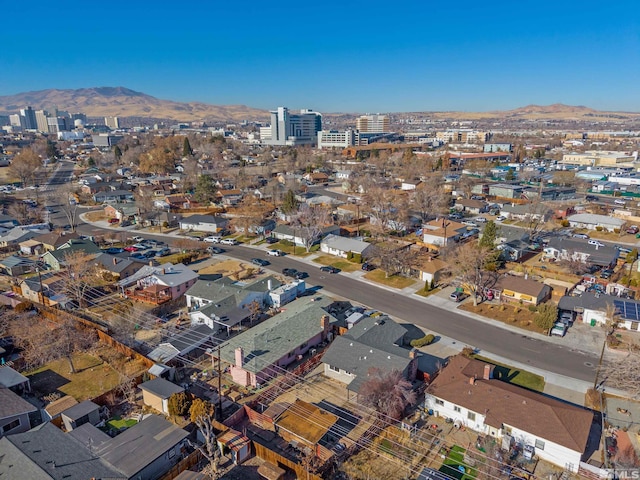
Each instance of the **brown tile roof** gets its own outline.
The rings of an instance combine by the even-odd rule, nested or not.
[[[475,412],[486,416],[485,423],[499,430],[504,425],[511,426],[578,452],[584,452],[593,420],[593,413],[586,409],[554,399],[496,379],[483,380],[484,363],[458,355],[451,358],[450,362],[428,387],[427,393]],[[475,383],[470,385],[469,378],[476,377]]]
[[[506,289],[515,292],[529,295],[535,298],[540,294],[543,289],[547,287],[545,284],[532,280],[521,277],[510,275],[506,276],[500,277],[496,284],[496,288]]]
[[[423,259],[416,263],[416,266],[420,271],[428,273],[435,273],[446,268],[449,264],[439,259],[435,258],[431,260]]]

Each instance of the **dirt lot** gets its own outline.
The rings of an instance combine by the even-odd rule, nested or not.
[[[197,271],[200,275],[211,274],[220,274],[224,276],[229,276],[235,280],[244,280],[252,278],[256,276],[260,270],[260,268],[249,263],[235,260],[224,260],[201,268]]]
[[[528,308],[518,305],[514,305],[485,302],[478,305],[474,306],[472,302],[466,302],[457,308],[468,311],[496,320],[528,330],[539,333],[546,333],[534,324],[534,319],[535,313],[530,311]]]

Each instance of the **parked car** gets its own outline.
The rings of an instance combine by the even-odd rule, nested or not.
[[[172,252],[171,251],[169,248],[162,248],[156,252],[156,257],[160,257],[168,255]]]
[[[145,238],[140,236],[136,236],[132,237],[132,239],[134,242],[141,242],[145,240]]]
[[[203,241],[209,243],[221,243],[222,239],[222,237],[220,236],[208,236],[204,238]]]
[[[124,250],[130,252],[136,252],[141,249],[136,246],[132,245],[130,246],[128,246],[124,247]]]
[[[220,241],[221,244],[228,245],[238,245],[238,242],[234,239],[229,238],[225,238]]]
[[[273,256],[284,256],[284,252],[280,250],[276,249],[272,250],[268,250],[267,253],[268,255]]]
[[[302,271],[299,271],[293,276],[297,279],[303,279],[308,277],[310,275],[306,272]]]
[[[567,325],[561,322],[556,322],[551,330],[551,335],[553,336],[557,336],[564,337],[566,333],[567,329]]]
[[[220,254],[224,252],[225,251],[221,248],[213,246],[211,246],[207,248],[207,252],[211,254]]]
[[[321,271],[333,274],[336,274],[340,272],[340,269],[337,268],[332,266],[324,266],[320,268]]]
[[[572,237],[575,238],[585,239],[589,239],[589,236],[587,234],[583,234],[577,233],[578,234],[573,234]]]
[[[109,218],[108,223],[110,224],[114,224],[119,222],[119,219],[117,218]]]
[[[608,279],[611,277],[614,272],[613,270],[609,269],[604,269],[606,270],[602,270],[600,274],[600,278],[604,279]]]
[[[148,250],[141,255],[145,256],[143,257],[148,259],[156,257],[157,253],[157,251],[155,250]]]
[[[273,237],[267,237],[265,240],[267,244],[273,244],[278,242],[279,240],[277,238]]]
[[[478,223],[486,223],[487,221],[488,220],[484,217],[478,217],[474,218],[474,221]]]
[[[497,217],[496,216],[496,221],[502,222],[502,221],[506,220],[506,217],[501,215]]]
[[[573,312],[567,311],[561,311],[558,320],[559,322],[569,326],[573,323],[574,319],[573,318]]]
[[[264,266],[262,267],[269,265],[270,263],[269,261],[259,258],[253,258],[251,261],[251,263],[259,266]]]
[[[455,291],[450,294],[450,299],[456,302],[460,302],[464,297],[464,293],[459,291]]]
[[[115,247],[110,247],[105,250],[106,253],[112,255],[113,255],[125,252],[123,248]]]
[[[588,244],[594,245],[598,247],[603,247],[605,246],[604,243],[603,243],[599,241],[594,239],[590,239],[588,242]]]
[[[130,255],[130,258],[132,258],[140,260],[146,260],[146,258],[144,254],[139,252],[135,252]]]
[[[285,268],[282,270],[282,274],[289,277],[295,277],[298,272],[297,269],[291,268]]]
[[[627,228],[626,233],[630,234],[634,234],[634,235],[640,232],[640,228],[636,225],[631,225],[631,226]]]
[[[373,264],[366,262],[362,264],[362,270],[366,271],[370,271],[375,270],[376,267]]]

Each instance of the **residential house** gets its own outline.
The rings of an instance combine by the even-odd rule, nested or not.
[[[255,302],[260,309],[272,304],[269,294],[284,284],[272,276],[249,283],[235,282],[228,277],[223,277],[214,281],[199,280],[185,293],[188,310],[192,325],[206,325],[217,333],[225,330],[229,335],[231,329],[249,320],[252,315],[251,305]]]
[[[483,213],[487,210],[487,204],[485,201],[473,199],[460,198],[455,201],[454,208],[459,211],[468,213],[473,215],[477,215]]]
[[[60,270],[66,266],[66,257],[74,254],[78,252],[92,256],[96,256],[102,253],[98,246],[89,240],[85,239],[70,239],[55,250],[46,252],[41,256],[41,260],[53,270]]]
[[[125,296],[138,300],[159,305],[166,302],[178,299],[196,282],[198,275],[190,269],[181,263],[175,265],[168,262],[159,266],[146,265],[130,276],[120,280],[117,284]]]
[[[527,278],[510,275],[506,275],[499,278],[492,290],[497,293],[496,297],[504,301],[517,301],[525,304],[536,305],[544,302],[550,298],[552,290],[550,286]]]
[[[31,428],[33,424],[39,420],[39,413],[38,408],[26,401],[19,395],[8,388],[1,387],[0,390],[0,437],[7,435],[11,435],[27,431]],[[0,452],[2,450],[0,442]]]
[[[106,217],[110,219],[114,218],[120,221],[128,221],[135,220],[136,217],[140,215],[140,209],[137,205],[133,204],[129,205],[120,205],[122,204],[115,205],[111,204],[104,207],[104,212]]]
[[[49,229],[44,227],[44,224],[41,229],[32,228],[28,228],[24,226],[17,226],[5,232],[0,233],[0,247],[16,246],[20,243],[30,239],[49,231]]]
[[[423,242],[428,245],[436,247],[440,247],[445,246],[453,242],[459,241],[469,228],[463,224],[443,218],[439,218],[431,221],[423,225]]]
[[[584,228],[590,230],[595,230],[599,227],[606,231],[613,232],[618,229],[621,229],[626,222],[624,219],[612,217],[607,215],[603,215],[584,213],[579,213],[568,217],[567,219],[571,228]]]
[[[1,214],[0,215],[0,228],[8,229],[12,229],[12,228],[20,225],[20,222],[15,218],[9,215]]]
[[[287,240],[294,243],[298,246],[304,246],[307,239],[304,239],[301,235],[301,229],[296,228],[289,225],[280,224],[272,231],[272,236],[280,240]],[[340,227],[337,225],[331,225],[321,229],[316,238],[308,242],[312,245],[318,243],[321,239],[330,234],[339,235]]]
[[[352,171],[350,170],[338,170],[335,172],[335,176],[336,180],[345,181],[352,179],[354,175]]]
[[[507,218],[519,221],[534,222],[532,221],[542,222],[551,217],[551,210],[542,204],[540,203],[530,203],[528,204],[505,204],[501,209],[501,214]]]
[[[416,260],[412,265],[412,269],[417,271],[421,281],[434,284],[438,283],[440,279],[446,272],[448,267],[447,263],[437,258],[430,256],[422,257]]]
[[[71,431],[76,428],[86,423],[90,423],[92,425],[97,425],[100,421],[100,406],[89,400],[85,400],[64,410],[61,414],[62,421],[64,426],[67,431]]]
[[[55,232],[47,232],[33,237],[33,241],[34,240],[42,244],[44,251],[51,251],[55,250],[72,239],[79,239],[80,237],[78,233],[72,232],[63,232],[59,233]]]
[[[328,183],[329,179],[328,174],[321,172],[311,172],[303,175],[302,178],[308,182],[315,185],[320,184]]]
[[[344,258],[348,258],[349,251],[353,254],[359,254],[362,258],[366,258],[367,254],[372,250],[372,244],[354,238],[342,237],[338,235],[330,234],[323,239],[320,244],[320,250],[324,253]]]
[[[145,263],[140,261],[120,257],[104,253],[99,255],[94,259],[98,270],[104,273],[107,273],[119,280],[127,278],[134,274],[146,265]]]
[[[619,327],[632,331],[636,331],[640,330],[640,301],[623,298],[611,295],[601,294],[595,294],[590,292],[586,292],[579,296],[563,296],[558,303],[558,309],[576,313],[576,321],[586,323],[592,326],[600,325],[598,326],[606,325],[610,320],[611,308],[614,309]]]
[[[593,245],[582,239],[561,237],[552,237],[544,248],[544,257],[548,259],[552,258],[557,261],[573,259],[592,265],[600,266],[609,268],[615,266],[620,252],[616,248],[609,246],[605,246]]]
[[[486,435],[490,435],[503,444],[509,445],[513,442],[525,446],[533,447],[536,456],[571,472],[577,472],[589,439],[593,421],[593,413],[587,409],[537,393],[497,379],[493,375],[493,366],[458,354],[451,358],[448,364],[426,389],[425,408],[433,411],[435,416],[450,418],[454,423]]]
[[[181,360],[201,357],[205,349],[212,346],[214,331],[208,326],[204,324],[193,325],[188,329],[177,335],[168,338],[162,342],[153,350],[147,356],[154,361],[164,364],[170,363],[175,359]]]
[[[35,255],[43,253],[43,247],[42,243],[34,239],[30,239],[20,242],[18,245],[21,253],[25,255]]]
[[[157,411],[169,415],[168,399],[175,394],[184,392],[184,388],[173,383],[163,378],[157,378],[140,384],[139,387],[142,391],[143,395],[143,403],[148,406],[153,408]]]
[[[488,195],[505,198],[512,199],[518,199],[522,198],[526,186],[508,184],[500,183],[494,184],[488,184]]]
[[[86,480],[87,478],[122,479],[123,475],[115,466],[111,465],[95,453],[88,443],[76,440],[73,435],[65,433],[49,421],[26,432],[13,435],[8,435],[0,439],[0,449],[2,456],[0,463],[0,477],[13,478],[23,478],[33,480]],[[96,428],[90,427],[105,435]]]
[[[182,195],[167,195],[164,199],[170,210],[179,210],[190,209],[193,203],[190,197]]]
[[[401,184],[400,188],[403,192],[404,191],[416,190],[418,187],[422,182],[420,180],[416,180],[414,181],[402,181]]]
[[[68,297],[64,294],[67,290],[65,279],[52,272],[46,272],[32,277],[23,279],[19,284],[20,288],[21,296],[27,300],[34,303],[43,303],[49,306],[54,306],[58,304],[63,305],[69,301]]]
[[[279,374],[280,369],[301,358],[310,350],[322,342],[333,340],[332,325],[338,320],[326,312],[326,307],[333,302],[327,297],[305,297],[289,303],[285,310],[243,332],[236,336],[231,344],[225,344],[221,350],[222,360],[230,365],[230,373],[234,381],[243,386],[257,387]]]
[[[394,370],[401,372],[406,380],[412,381],[416,378],[417,368],[416,352],[402,347],[407,330],[386,316],[374,317],[365,317],[355,324],[343,335],[336,337],[324,354],[322,360],[324,364],[324,374],[347,385],[347,391],[358,393],[360,388],[368,379],[372,369],[388,372]]]
[[[36,267],[36,262],[28,258],[16,255],[12,255],[1,260],[0,261],[0,272],[6,275],[13,276],[19,276],[33,271]]]
[[[102,478],[113,477],[119,478],[123,475],[125,479],[135,480],[154,480],[161,477],[182,460],[186,453],[188,432],[158,415],[149,415],[140,422],[114,437],[92,449],[95,455],[116,468],[120,472],[120,476],[112,475],[103,475]],[[90,429],[101,433],[95,426]],[[92,477],[97,475],[92,472]]]
[[[135,200],[135,196],[132,191],[119,189],[117,190],[105,191],[93,194],[93,200],[98,203],[115,203],[132,202]]]
[[[216,233],[223,231],[227,227],[229,220],[220,216],[208,215],[198,215],[193,215],[180,219],[179,223],[180,229],[185,230]]]
[[[219,203],[228,206],[235,205],[241,201],[243,196],[242,191],[238,189],[221,189],[216,192],[216,197]]]
[[[543,188],[529,187],[524,190],[523,195],[526,198],[531,200],[538,199],[542,201],[549,201],[570,200],[576,198],[576,187],[555,187]]]
[[[43,419],[46,421],[50,421],[54,422],[58,426],[62,426],[62,421],[61,416],[62,412],[79,403],[75,398],[69,395],[66,395],[50,403],[44,408]]]

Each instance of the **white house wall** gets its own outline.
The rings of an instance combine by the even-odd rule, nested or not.
[[[351,383],[355,377],[355,375],[349,373],[342,369],[335,370],[331,368],[330,364],[324,363],[324,375],[328,377],[336,380],[342,383],[347,385]]]
[[[498,432],[489,432],[490,427],[485,424],[485,415],[467,409],[454,404],[445,400],[440,399],[431,395],[426,395],[425,402],[426,409],[434,411],[434,415],[459,421],[463,425],[476,431],[483,433],[488,433],[496,436]],[[475,414],[475,420],[469,419],[469,412]],[[474,388],[470,384],[469,388]]]
[[[514,427],[510,427],[512,436],[516,442],[524,446],[529,445],[535,447],[535,455],[544,460],[571,471],[572,472],[577,472],[582,454],[582,452],[577,452],[566,447],[557,444],[541,437],[536,436]]]

